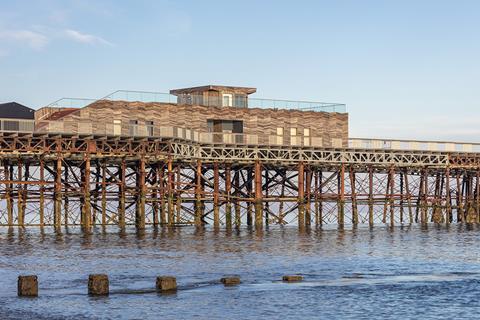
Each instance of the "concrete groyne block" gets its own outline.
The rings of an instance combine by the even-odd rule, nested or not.
[[[177,288],[176,278],[172,276],[158,276],[156,279],[156,290],[159,292],[175,291]]]
[[[241,282],[240,277],[236,276],[232,276],[234,277],[224,277],[220,279],[221,283],[222,283],[226,286],[230,286],[239,285]]]
[[[105,274],[91,274],[90,276],[89,274],[88,287],[88,294],[91,295],[100,296],[109,294],[109,280],[107,275]]]
[[[35,275],[27,275],[25,276],[19,276],[18,279],[18,291],[17,289],[18,296],[31,297],[37,297],[38,295],[38,277]]]
[[[281,279],[285,282],[299,282],[303,280],[303,276],[299,275],[286,275]]]

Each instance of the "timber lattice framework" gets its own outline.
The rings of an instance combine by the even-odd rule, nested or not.
[[[330,149],[236,145],[200,144],[178,139],[31,133],[5,133],[0,133],[0,226],[70,226],[117,225],[121,227],[131,224],[143,229],[148,224],[159,225],[204,224],[230,228],[244,225],[260,227],[271,224],[297,224],[301,226],[329,224],[376,224],[427,223],[480,222],[480,153],[365,149]]]

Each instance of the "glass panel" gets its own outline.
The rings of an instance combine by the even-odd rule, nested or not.
[[[113,134],[116,135],[121,135],[121,120],[114,120],[113,123],[114,124],[113,129]]]
[[[10,131],[18,131],[19,129],[19,121],[8,120],[4,120],[3,123],[3,130]]]
[[[152,121],[146,121],[146,125],[147,135],[149,136],[153,136],[154,134],[154,122]]]
[[[223,106],[227,106],[230,107],[232,106],[232,95],[230,94],[223,94]]]
[[[129,134],[132,136],[138,135],[138,121],[136,120],[129,120]]]
[[[310,146],[310,137],[304,137],[304,146]]]
[[[236,107],[243,108],[247,107],[246,98],[246,97],[247,96],[243,95],[236,94],[235,97],[235,101],[234,106]]]

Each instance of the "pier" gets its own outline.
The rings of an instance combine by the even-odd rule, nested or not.
[[[142,229],[150,225],[175,226],[181,225],[212,226],[216,228],[236,228],[244,226],[263,228],[269,225],[297,225],[301,227],[335,224],[339,226],[363,224],[386,224],[391,225],[419,223],[480,223],[480,153],[473,150],[476,145],[463,146],[464,151],[454,144],[449,144],[444,151],[433,150],[432,143],[424,150],[410,150],[395,142],[377,144],[373,141],[367,146],[352,138],[345,147],[283,146],[220,142],[204,143],[185,138],[166,136],[147,137],[110,135],[27,132],[1,132],[0,137],[0,226],[81,226],[88,229],[94,226],[117,225],[120,229],[130,224]]]

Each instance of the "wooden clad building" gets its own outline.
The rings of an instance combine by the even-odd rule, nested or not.
[[[263,107],[259,108],[249,101],[249,94],[256,92],[255,88],[215,86],[198,87],[172,90],[169,92],[177,97],[177,103],[170,103],[110,100],[99,100],[83,108],[75,110],[52,112],[37,123],[38,130],[52,132],[70,132],[118,135],[143,136],[171,136],[190,139],[206,143],[238,143],[278,145],[294,145],[336,147],[346,146],[348,139],[348,113],[309,111]]]

